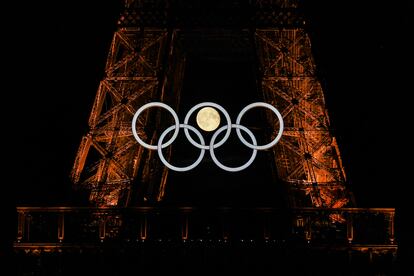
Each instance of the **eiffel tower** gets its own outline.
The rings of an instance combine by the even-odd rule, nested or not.
[[[178,260],[171,256],[181,251],[191,255],[191,248],[219,248],[215,253],[224,258],[221,249],[226,248],[234,253],[241,248],[255,248],[247,254],[259,254],[262,269],[278,270],[267,261],[264,252],[281,259],[291,254],[291,265],[298,259],[306,263],[319,260],[334,252],[338,259],[333,262],[351,263],[353,258],[381,262],[383,256],[393,259],[397,251],[394,232],[394,209],[358,209],[349,188],[337,141],[332,133],[321,84],[318,80],[305,18],[299,0],[211,1],[191,1],[125,0],[124,8],[119,18],[106,61],[105,75],[99,85],[89,118],[89,130],[81,140],[71,174],[74,188],[88,197],[88,207],[18,207],[18,226],[15,250],[31,255],[83,250],[94,252],[114,247],[119,242],[127,256],[138,256],[140,265],[153,268],[159,265],[153,260],[145,261],[147,254],[171,264]],[[193,173],[174,173],[162,164],[156,152],[141,147],[134,138],[131,127],[132,118],[139,108],[148,102],[164,102],[179,112],[179,117],[200,101],[216,102],[226,107],[232,115],[252,101],[261,101],[271,104],[280,111],[285,125],[283,136],[275,147],[259,154],[255,164],[242,173],[220,172],[207,158]],[[149,144],[156,144],[162,132],[173,124],[166,114],[152,110],[141,115],[135,126],[139,135]],[[266,144],[276,136],[280,123],[271,112],[251,112],[250,120],[246,119],[246,126]],[[164,154],[172,163],[193,158],[180,143],[164,149]],[[231,148],[226,150],[226,162],[240,164],[246,156]],[[161,257],[155,252],[172,248],[167,257]],[[124,258],[110,253],[111,259]],[[81,255],[67,259],[78,261]],[[123,268],[134,266],[123,262]],[[373,229],[380,234],[371,236]]]
[[[98,206],[130,206],[131,198],[156,202],[164,200],[169,173],[153,152],[148,152],[138,145],[132,136],[131,125],[132,116],[140,106],[150,101],[168,102],[178,109],[187,71],[192,57],[231,60],[233,55],[240,59],[250,59],[255,65],[257,89],[245,93],[257,93],[257,97],[277,107],[283,115],[286,126],[281,143],[273,150],[271,159],[277,172],[274,176],[282,183],[289,198],[289,205],[293,207],[330,207],[335,208],[353,205],[350,194],[346,187],[346,177],[336,139],[331,133],[321,85],[315,75],[315,65],[312,57],[310,40],[304,28],[305,22],[299,11],[297,1],[258,1],[249,4],[252,9],[247,15],[244,11],[249,9],[244,2],[216,3],[214,10],[198,1],[189,4],[154,1],[126,1],[125,8],[118,22],[118,29],[114,34],[105,69],[105,77],[100,83],[89,120],[90,131],[82,139],[72,172],[74,185],[89,192],[89,201]],[[163,123],[147,116],[139,121],[137,128],[142,136],[155,142]],[[268,116],[268,128],[275,125],[275,118]],[[269,141],[273,133],[267,133]]]

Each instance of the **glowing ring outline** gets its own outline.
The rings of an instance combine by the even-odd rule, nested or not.
[[[284,126],[283,119],[279,111],[272,105],[262,102],[256,102],[248,105],[241,110],[237,117],[236,124],[232,124],[230,117],[226,110],[218,104],[211,102],[204,102],[196,105],[187,112],[184,124],[180,124],[178,116],[174,110],[169,106],[160,102],[152,102],[140,107],[133,117],[132,124],[132,131],[135,138],[140,145],[151,150],[157,150],[162,163],[172,170],[179,171],[188,171],[199,165],[205,154],[205,150],[210,150],[210,154],[215,164],[222,169],[231,172],[235,172],[243,170],[252,164],[257,154],[257,150],[265,150],[275,145],[280,139],[283,133]],[[243,116],[248,110],[257,107],[265,107],[271,110],[277,115],[280,125],[278,134],[272,142],[261,146],[257,146],[257,142],[253,133],[247,128],[239,124]],[[146,109],[151,107],[159,107],[164,108],[172,114],[175,124],[169,127],[162,133],[156,146],[147,144],[138,135],[136,128],[136,123],[139,115]],[[227,124],[216,130],[210,142],[209,146],[206,146],[202,134],[195,128],[187,124],[190,117],[195,110],[205,106],[215,107],[223,113],[226,119]],[[237,167],[229,167],[222,164],[216,157],[214,153],[214,149],[219,147],[227,141],[230,135],[232,128],[236,128],[237,135],[241,142],[249,148],[253,149],[253,153],[248,162],[241,166]],[[172,144],[176,139],[179,133],[179,128],[184,128],[185,135],[190,143],[197,148],[201,149],[200,155],[194,163],[186,167],[176,167],[167,162],[162,153],[162,149]],[[189,134],[188,129],[196,133],[202,144],[195,142]],[[214,144],[215,140],[219,134],[225,130],[227,129],[225,136],[220,142]],[[241,134],[240,130],[244,131],[249,135],[252,140],[253,144],[247,142]],[[174,128],[174,134],[166,143],[162,144],[163,140],[167,134],[173,130]]]
[[[216,131],[213,135],[210,142],[210,156],[211,156],[214,163],[219,167],[224,170],[231,172],[236,172],[241,171],[245,169],[251,165],[254,161],[256,157],[257,153],[257,149],[253,149],[253,151],[252,155],[248,161],[244,164],[238,167],[229,167],[222,164],[215,156],[213,144],[216,138],[226,127],[227,126],[223,126],[217,130]],[[236,130],[240,130],[240,129],[246,132],[250,137],[251,138],[254,145],[258,145],[256,139],[254,135],[248,128],[241,125],[236,124],[232,124],[230,128],[236,128]]]
[[[236,131],[237,135],[243,144],[252,149],[263,150],[267,149],[274,146],[279,141],[282,136],[284,128],[284,125],[282,116],[278,110],[273,106],[267,103],[261,102],[256,102],[251,104],[250,104],[243,108],[240,112],[236,120],[236,125],[240,125],[241,120],[243,115],[249,110],[253,108],[260,107],[264,107],[269,109],[275,113],[279,121],[279,131],[277,135],[274,139],[274,140],[267,144],[259,146],[255,145],[253,145],[245,140],[243,136],[242,136],[239,128],[236,129]]]
[[[231,119],[228,113],[222,106],[212,102],[203,102],[196,105],[189,110],[186,115],[183,123],[187,125],[190,118],[194,111],[202,107],[208,106],[217,108],[223,114],[226,119],[227,123],[226,128],[227,126],[227,131],[224,137],[217,144],[213,145],[215,149],[216,148],[217,148],[224,144],[228,139],[231,133],[231,126],[232,124]],[[208,150],[210,146],[205,146],[201,145],[193,140],[192,138],[189,134],[188,129],[184,129],[184,132],[187,138],[192,145],[200,149],[203,149]]]
[[[163,132],[158,140],[157,149],[159,157],[162,163],[170,169],[181,172],[187,171],[191,170],[197,166],[198,166],[204,157],[205,151],[205,149],[202,149],[198,158],[194,163],[186,167],[177,167],[175,166],[170,164],[164,157],[162,151],[162,142],[166,135],[175,128],[175,125],[172,125]],[[201,145],[205,145],[204,138],[203,138],[201,133],[197,129],[192,126],[184,124],[180,124],[179,126],[180,128],[189,129],[195,133],[199,137],[201,144]]]
[[[153,150],[157,150],[157,146],[148,144],[141,139],[138,135],[137,131],[136,130],[136,124],[138,117],[142,112],[148,108],[153,107],[160,107],[165,109],[171,113],[174,119],[175,123],[175,131],[172,137],[166,143],[162,145],[162,149],[168,146],[174,142],[178,135],[180,127],[179,119],[177,114],[176,113],[171,107],[166,104],[159,102],[152,102],[146,104],[139,108],[135,114],[134,114],[132,122],[132,131],[135,138],[138,142],[140,144],[144,147]]]

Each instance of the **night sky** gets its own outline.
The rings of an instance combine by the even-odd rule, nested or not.
[[[87,132],[87,121],[99,82],[103,76],[106,57],[121,5],[102,1],[32,1],[28,4],[19,1],[10,11],[6,24],[7,46],[11,49],[2,53],[9,63],[10,76],[5,81],[8,85],[10,99],[3,101],[3,118],[6,122],[7,130],[2,131],[8,142],[5,146],[10,166],[5,173],[7,181],[4,185],[12,188],[13,200],[22,205],[43,205],[70,202],[71,188],[68,176],[82,135]],[[411,50],[408,41],[410,35],[408,15],[413,13],[408,1],[377,1],[313,0],[307,2],[306,9],[309,19],[309,29],[318,73],[324,89],[331,122],[340,147],[351,187],[360,206],[373,207],[396,207],[401,210],[409,205],[408,198],[413,189],[409,165],[411,161],[402,161],[403,156],[410,160],[411,139],[408,132],[413,123],[407,121],[409,112],[407,95],[413,92],[408,86]],[[5,107],[13,110],[5,112]]]

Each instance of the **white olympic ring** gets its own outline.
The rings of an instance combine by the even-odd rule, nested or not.
[[[256,102],[248,105],[240,112],[236,120],[236,125],[240,125],[241,119],[244,114],[249,110],[256,107],[264,107],[268,108],[275,113],[279,121],[279,131],[277,135],[273,141],[265,145],[259,146],[255,144],[253,145],[247,142],[241,134],[240,130],[238,127],[236,130],[237,134],[239,138],[242,142],[245,145],[250,148],[260,150],[264,150],[274,146],[279,141],[282,136],[284,127],[282,115],[280,113],[275,107],[267,103],[260,102]]]
[[[209,102],[204,102],[196,105],[188,111],[186,115],[184,120],[184,124],[188,124],[188,122],[193,112],[197,109],[206,106],[216,107],[218,109],[223,113],[226,119],[227,123],[226,127],[227,129],[226,133],[222,140],[218,143],[213,145],[214,148],[220,147],[222,145],[226,142],[229,137],[231,133],[231,120],[229,115],[225,109],[221,106],[215,103]],[[185,134],[187,138],[191,144],[198,148],[202,148],[208,150],[210,146],[204,146],[199,144],[195,142],[189,134],[188,130],[184,129]]]
[[[210,154],[212,158],[212,159],[216,165],[224,170],[231,172],[237,172],[243,170],[251,165],[256,157],[257,153],[257,149],[253,149],[253,153],[251,157],[248,162],[243,165],[239,167],[234,167],[236,168],[226,166],[219,162],[215,155],[213,146],[214,142],[217,137],[227,126],[223,126],[215,132],[211,139],[210,144]],[[258,145],[254,135],[253,134],[249,129],[241,125],[233,124],[232,123],[231,128],[236,128],[237,130],[241,129],[247,133],[251,138],[254,145]]]
[[[152,107],[161,107],[167,109],[172,115],[174,119],[175,123],[175,131],[173,135],[169,141],[162,145],[162,149],[168,146],[174,142],[178,135],[180,126],[179,121],[179,119],[175,111],[169,106],[163,103],[157,102],[153,102],[151,103],[145,104],[145,105],[138,109],[138,111],[134,114],[132,122],[132,131],[135,138],[138,142],[140,144],[144,147],[153,150],[157,150],[157,146],[147,144],[142,140],[140,138],[137,133],[136,128],[136,122],[139,115],[146,109]]]
[[[132,131],[133,135],[139,144],[146,148],[153,150],[157,150],[160,159],[165,166],[172,170],[181,172],[188,171],[199,165],[203,158],[206,150],[209,150],[212,159],[215,164],[222,169],[231,172],[237,172],[245,169],[251,165],[256,157],[258,150],[265,150],[277,144],[282,136],[284,127],[283,118],[279,111],[272,105],[262,102],[257,102],[247,105],[239,114],[236,120],[236,124],[232,124],[230,117],[226,110],[221,106],[215,103],[209,102],[204,102],[196,105],[188,111],[184,120],[184,124],[180,124],[178,116],[174,110],[169,106],[160,102],[154,102],[143,105],[134,115],[132,122]],[[264,107],[269,109],[276,114],[279,122],[279,131],[276,137],[268,144],[258,146],[254,134],[247,128],[239,124],[243,116],[248,110],[256,107]],[[143,111],[151,107],[160,107],[165,109],[171,113],[174,119],[175,124],[167,128],[161,135],[157,145],[150,145],[143,141],[138,135],[136,128],[138,117]],[[221,146],[228,140],[232,128],[236,128],[236,132],[238,137],[243,144],[253,150],[252,156],[244,165],[237,167],[228,167],[219,162],[214,152],[215,149]],[[214,107],[221,111],[226,118],[227,124],[221,127],[215,131],[208,146],[205,143],[203,136],[197,129],[187,124],[194,111],[205,106]],[[184,128],[184,132],[188,140],[192,145],[201,150],[199,157],[193,164],[185,167],[177,167],[170,164],[163,155],[162,150],[173,143],[177,137],[180,128]],[[190,135],[188,130],[192,130],[198,137],[201,143],[197,143]],[[245,131],[251,139],[252,143],[247,142],[241,134],[241,130]],[[172,136],[168,141],[163,144],[163,140],[170,131],[175,130]],[[218,142],[214,143],[220,133],[226,130],[225,136]]]
[[[165,137],[169,132],[175,128],[175,124],[166,129],[161,135],[159,139],[157,148],[160,159],[167,167],[173,170],[182,172],[187,171],[188,171],[194,168],[201,162],[203,158],[205,153],[205,149],[201,148],[201,151],[199,157],[193,164],[186,167],[177,167],[170,164],[164,157],[162,151],[162,142]],[[180,128],[189,129],[196,133],[196,134],[199,138],[201,143],[201,145],[205,145],[204,139],[201,134],[197,129],[192,126],[184,124],[180,124]]]

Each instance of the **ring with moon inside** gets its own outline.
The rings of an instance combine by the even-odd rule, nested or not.
[[[220,115],[217,110],[211,107],[205,107],[201,109],[200,109],[196,117],[196,121],[198,125],[202,130],[207,131],[212,131],[216,129],[220,124]]]

